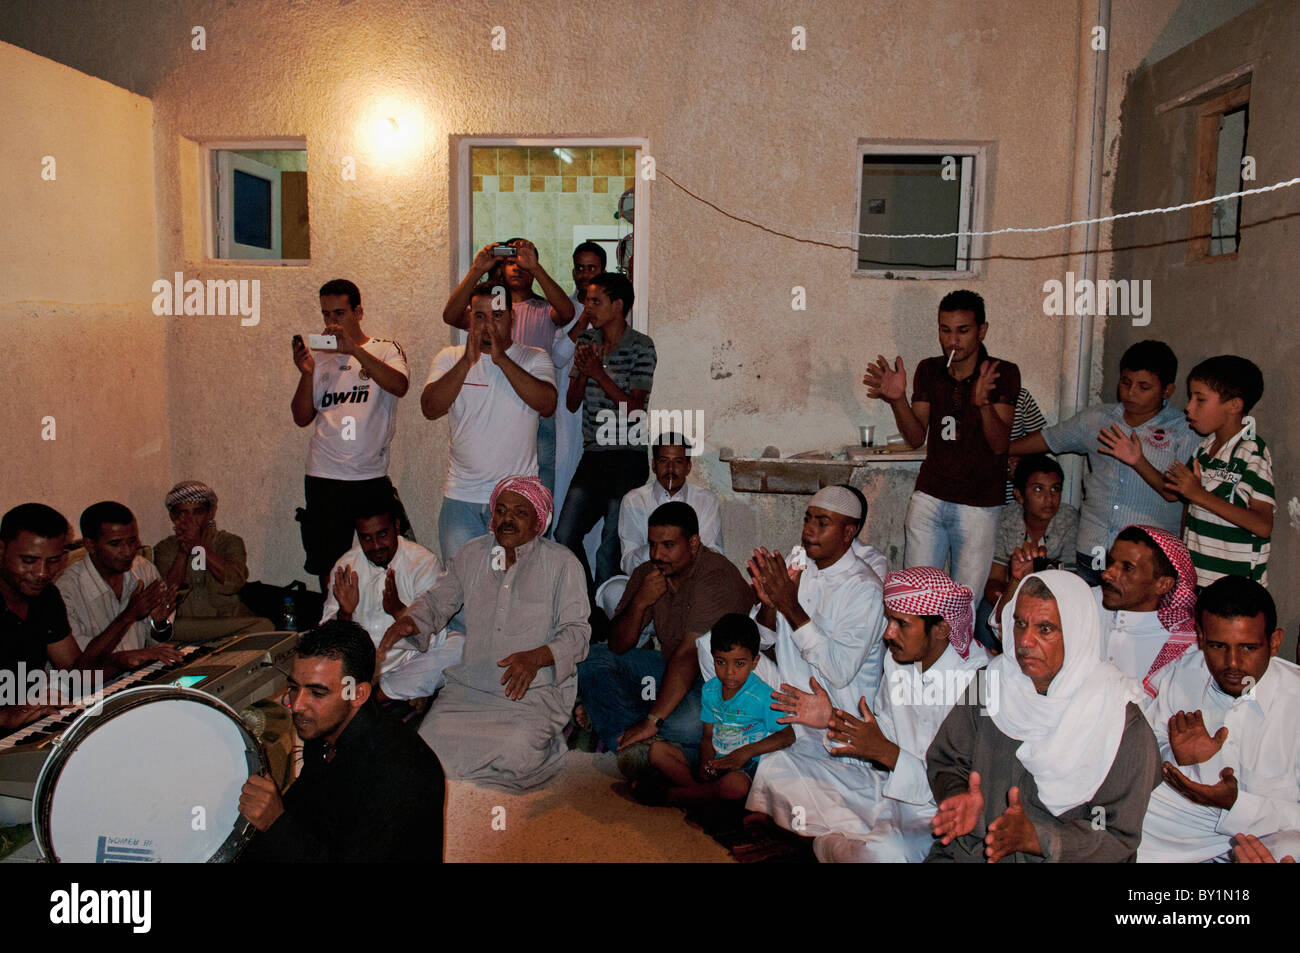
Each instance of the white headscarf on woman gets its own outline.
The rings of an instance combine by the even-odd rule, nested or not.
[[[1055,569],[1028,575],[1002,609],[1002,633],[1013,634],[1015,607],[1020,590],[1029,579],[1039,579],[1054,594],[1061,621],[1065,660],[1043,696],[1019,666],[1013,644],[1008,640],[1007,651],[990,663],[989,672],[997,674],[998,705],[989,711],[994,723],[1005,735],[1021,741],[1016,757],[1034,777],[1040,800],[1055,817],[1091,799],[1110,771],[1125,728],[1127,701],[1141,702],[1144,696],[1141,684],[1110,663],[1100,661],[1101,628],[1095,597],[1085,582],[1076,575]]]

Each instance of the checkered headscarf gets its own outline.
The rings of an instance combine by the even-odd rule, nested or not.
[[[950,625],[949,642],[964,660],[968,656],[973,634],[973,594],[970,588],[956,583],[945,573],[933,567],[915,567],[888,573],[884,581],[884,604],[895,611],[915,615],[939,615]]]
[[[217,503],[216,493],[207,485],[198,481],[183,481],[176,484],[168,493],[165,498],[165,507],[168,511],[181,504],[204,504],[214,507]]]
[[[1153,698],[1156,694],[1153,685],[1154,678],[1161,669],[1179,658],[1196,642],[1195,617],[1196,594],[1195,590],[1196,574],[1189,551],[1177,537],[1157,527],[1146,525],[1135,525],[1131,527],[1143,531],[1159,547],[1173,566],[1177,575],[1176,585],[1160,599],[1157,609],[1157,615],[1162,626],[1170,632],[1170,637],[1162,646],[1143,681],[1144,689]]]
[[[539,526],[538,535],[544,534],[549,525],[553,510],[553,502],[552,495],[538,477],[517,475],[508,477],[500,481],[493,490],[489,503],[489,511],[493,511],[499,495],[506,490],[520,494],[531,503],[536,512]]]

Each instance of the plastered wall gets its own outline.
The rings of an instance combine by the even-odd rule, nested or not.
[[[118,499],[136,512],[146,544],[158,541],[167,523],[161,500],[168,486],[171,424],[166,409],[166,362],[163,319],[152,315],[150,290],[158,260],[152,106],[149,100],[9,44],[0,42],[0,127],[0,205],[7,220],[0,241],[0,313],[6,369],[0,376],[0,402],[6,408],[0,510],[31,499],[54,505],[75,525],[82,508],[102,498]]]
[[[438,348],[449,340],[438,314],[456,277],[453,135],[647,137],[662,176],[650,186],[648,315],[660,359],[652,404],[705,412],[706,450],[693,476],[723,493],[728,554],[739,560],[756,544],[788,545],[797,531],[802,499],[732,494],[719,446],[750,455],[773,443],[785,454],[852,443],[859,424],[875,423],[882,436],[896,429],[886,407],[866,402],[861,370],[878,353],[903,356],[909,370],[935,350],[934,309],[943,293],[965,284],[988,301],[990,351],[1020,364],[1025,383],[1054,420],[1067,322],[1042,315],[1042,283],[1062,273],[1069,236],[996,238],[982,276],[966,282],[892,281],[851,276],[853,253],[781,238],[724,217],[667,182],[667,175],[726,210],[806,237],[849,244],[816,229],[854,229],[858,138],[982,141],[996,143],[987,226],[1060,222],[1070,215],[1081,4],[1073,2],[729,3],[611,4],[596,18],[583,6],[545,0],[507,9],[485,2],[160,4],[126,0],[110,14],[59,3],[7,15],[4,33],[147,94],[153,99],[159,275],[261,280],[261,321],[251,328],[228,316],[166,319],[168,479],[204,478],[223,496],[223,522],[245,535],[255,574],[278,582],[303,575],[293,507],[300,505],[306,434],[292,426],[287,405],[295,382],[288,340],[316,323],[316,288],[329,277],[350,276],[362,289],[369,333],[403,342],[419,387]],[[195,253],[195,139],[301,135],[307,139],[313,260],[302,268],[205,263]],[[446,462],[447,425],[422,420],[414,390],[401,404],[391,470],[423,539],[431,541]],[[1115,3],[1110,66],[1116,115],[1122,85],[1177,3]],[[871,476],[868,538],[886,550],[899,544],[911,470]],[[380,155],[368,130],[387,115],[399,116],[411,140],[404,159]],[[795,285],[807,289],[807,311],[790,310]],[[189,48],[195,24],[205,26],[207,50]],[[490,49],[494,25],[505,26],[506,50]],[[806,29],[807,50],[790,49],[795,25]],[[340,175],[345,156],[358,162],[355,181]]]

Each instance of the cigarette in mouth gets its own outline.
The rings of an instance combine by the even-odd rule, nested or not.
[[[949,351],[949,357],[946,366],[949,369],[955,355],[955,349]]]

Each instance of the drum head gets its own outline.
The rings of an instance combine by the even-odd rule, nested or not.
[[[66,862],[203,862],[234,857],[243,840],[236,832],[247,827],[237,810],[241,787],[259,765],[258,747],[229,707],[201,693],[177,688],[142,688],[146,696],[132,699],[132,690],[113,697],[99,715],[85,715],[69,729],[59,750],[49,760],[37,784],[34,815],[36,838],[48,858]]]

